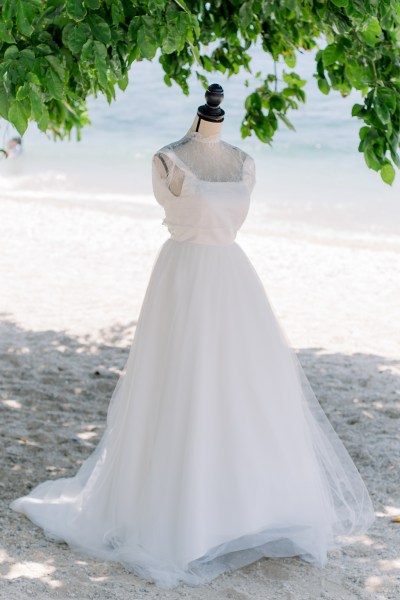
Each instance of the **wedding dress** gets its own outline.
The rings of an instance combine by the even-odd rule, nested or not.
[[[374,519],[370,498],[359,473],[316,400],[293,351],[289,348],[268,302],[261,280],[234,237],[246,218],[255,177],[253,159],[240,150],[225,146],[227,161],[218,167],[219,140],[205,140],[199,133],[189,133],[181,143],[164,148],[156,155],[165,167],[165,176],[153,166],[154,195],[163,208],[171,237],[162,245],[152,271],[129,356],[111,399],[105,432],[98,446],[74,477],[48,481],[37,486],[29,495],[12,502],[12,508],[26,515],[50,536],[68,543],[72,548],[102,559],[118,561],[136,574],[167,588],[183,582],[194,585],[209,581],[224,571],[240,568],[262,557],[298,556],[322,566],[329,550],[343,544],[342,537],[365,532]],[[182,179],[180,194],[172,193],[171,182],[178,171]],[[211,156],[216,149],[213,167],[200,157]],[[230,164],[232,168],[230,181],[226,179]],[[207,169],[214,172],[207,181]],[[196,169],[196,147],[199,159]]]

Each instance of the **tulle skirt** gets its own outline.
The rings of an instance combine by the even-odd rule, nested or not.
[[[102,559],[118,561],[133,572],[164,587],[172,587],[183,581],[194,586],[209,581],[219,574],[248,564],[262,557],[298,556],[322,566],[329,550],[341,544],[341,536],[364,533],[373,520],[373,510],[367,490],[353,462],[322,411],[273,314],[260,279],[240,245],[213,246],[168,240],[163,244],[154,265],[127,362],[111,398],[105,432],[95,451],[84,463],[75,477],[43,482],[27,496],[13,501],[12,508],[26,515],[52,538],[64,540],[74,549]]]

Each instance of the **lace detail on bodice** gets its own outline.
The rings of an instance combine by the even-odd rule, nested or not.
[[[241,151],[242,163],[238,180],[226,181],[209,181],[199,178],[187,164],[176,153],[172,146],[166,146],[154,155],[152,174],[154,195],[159,204],[164,207],[165,217],[163,224],[167,226],[172,238],[178,241],[184,241],[203,244],[218,245],[225,245],[232,244],[248,213],[250,202],[250,197],[255,181],[255,168],[253,158]],[[170,188],[171,181],[177,168],[182,172],[184,177],[181,190],[178,196],[173,193]],[[157,156],[165,166],[165,177],[160,172],[160,166],[156,161]]]
[[[185,138],[189,138],[193,139],[198,142],[208,144],[212,144],[219,143],[221,140],[219,131],[217,134],[213,135],[204,136],[202,133],[194,131],[189,131]]]
[[[183,164],[178,165],[178,171],[182,167],[182,180],[185,169],[189,170],[200,179],[207,181],[240,181],[242,177],[242,170],[247,154],[240,149],[221,140],[219,135],[205,136],[197,132],[189,131],[183,138],[164,147],[156,155],[161,161],[167,174],[173,165],[169,165],[168,153],[172,152]],[[173,180],[170,188],[177,196],[180,192],[180,187],[175,185],[177,180]],[[175,172],[175,177],[179,177]]]

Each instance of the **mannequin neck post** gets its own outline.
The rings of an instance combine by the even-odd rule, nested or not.
[[[220,137],[222,129],[222,122],[215,122],[207,121],[196,115],[194,119],[193,123],[189,130],[189,133],[196,132],[200,133],[204,138],[218,136]]]

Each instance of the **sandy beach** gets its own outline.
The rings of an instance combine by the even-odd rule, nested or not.
[[[127,357],[151,269],[168,232],[161,226],[162,212],[154,200],[144,197],[131,202],[80,202],[14,198],[0,201],[0,427],[2,446],[0,461],[0,597],[12,600],[65,598],[134,600],[144,598],[193,599],[350,600],[354,599],[393,600],[400,597],[400,523],[391,523],[391,516],[400,515],[400,239],[346,234],[291,226],[268,217],[268,210],[254,204],[237,240],[252,261],[263,282],[274,310],[299,358],[321,404],[363,476],[372,497],[378,519],[367,535],[355,539],[353,544],[331,553],[327,566],[320,570],[299,559],[264,559],[199,588],[181,587],[165,591],[141,580],[117,564],[105,563],[72,552],[65,544],[50,541],[30,521],[8,509],[9,502],[45,479],[71,476],[96,445],[104,429],[108,401]]]

